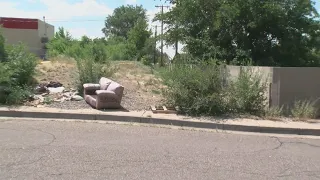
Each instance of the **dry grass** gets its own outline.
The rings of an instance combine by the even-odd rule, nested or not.
[[[76,67],[76,63],[72,61],[47,61],[39,64],[36,69],[37,70],[37,74],[36,79],[39,83],[43,83],[53,81],[57,81],[61,83],[67,88],[76,88],[78,77],[77,69]]]
[[[163,98],[161,94],[161,90],[166,87],[162,85],[162,80],[153,74],[152,73],[152,69],[137,62],[125,61],[121,61],[119,62],[115,62],[116,66],[117,66],[118,70],[112,78],[116,81],[122,84],[125,88],[125,94],[124,103],[128,106],[132,106],[143,107],[147,108],[152,105],[158,105],[162,104]]]

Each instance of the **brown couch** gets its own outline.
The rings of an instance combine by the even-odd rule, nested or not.
[[[123,94],[124,88],[123,86],[107,78],[102,77],[99,82],[99,84],[85,84],[83,85],[84,89],[84,98],[87,103],[93,107],[97,109],[117,109],[121,108],[121,102]]]

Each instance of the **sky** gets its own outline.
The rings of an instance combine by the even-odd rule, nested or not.
[[[130,4],[133,5],[143,5],[147,12],[150,22],[150,29],[155,25],[160,25],[159,21],[151,23],[151,20],[157,12],[160,12],[160,8],[154,6],[163,4],[168,5],[164,1],[156,0],[0,0],[0,16],[6,17],[29,18],[43,19],[44,15],[47,22],[55,26],[55,30],[59,27],[63,27],[69,31],[74,38],[78,38],[84,35],[92,38],[104,36],[101,30],[104,26],[105,18],[112,13],[114,9],[122,5]],[[174,54],[174,50],[171,46],[164,50],[172,57]],[[313,0],[316,2],[316,7],[320,13],[320,0]]]

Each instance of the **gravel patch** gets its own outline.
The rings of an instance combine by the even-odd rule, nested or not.
[[[61,109],[71,110],[84,109],[91,109],[91,106],[89,105],[83,100],[84,101],[70,101],[58,102],[54,102],[50,104],[46,105],[46,107]]]

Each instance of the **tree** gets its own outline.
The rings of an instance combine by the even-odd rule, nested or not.
[[[130,43],[134,44],[138,53],[142,51],[145,46],[146,42],[150,37],[152,32],[148,31],[148,26],[147,22],[143,19],[139,19],[136,23],[134,27],[128,32],[128,39]],[[137,55],[140,56],[142,55]],[[139,60],[139,57],[138,58]]]
[[[320,51],[319,39],[320,35],[320,22],[316,18],[320,16],[314,7],[314,3],[310,0],[230,0],[218,1],[196,0],[174,1],[175,5],[172,10],[162,16],[157,14],[157,19],[163,19],[168,25],[168,31],[165,35],[169,42],[173,42],[174,38],[179,38],[186,46],[186,50],[195,57],[208,59],[215,58],[239,64],[250,59],[255,65],[274,66],[316,66],[320,65],[319,51]]]
[[[73,39],[72,38],[69,32],[64,29],[63,27],[59,27],[57,32],[55,34],[54,38],[49,41],[46,45],[49,51],[49,56],[56,56],[60,54],[64,54],[66,51],[72,44]]]
[[[146,10],[141,6],[136,6],[128,5],[126,6],[121,6],[115,9],[112,15],[110,15],[106,18],[105,22],[105,26],[102,30],[106,37],[114,36],[118,36],[123,37],[128,40],[128,34],[130,30],[134,27],[138,20],[141,20],[147,22]]]
[[[88,37],[84,35],[84,36],[81,37],[80,44],[81,47],[84,47],[92,42],[92,40]]]
[[[62,27],[59,27],[57,32],[55,34],[55,38],[57,39],[61,38],[59,39],[64,39],[68,41],[71,41],[72,39],[72,38],[69,32]]]

